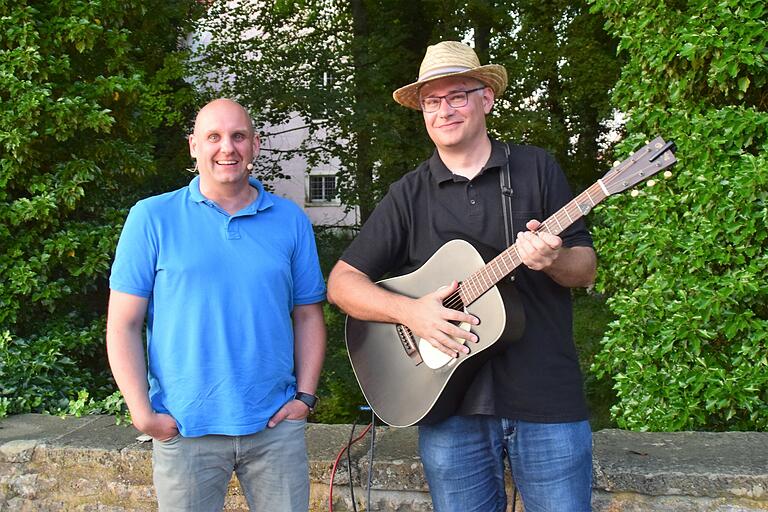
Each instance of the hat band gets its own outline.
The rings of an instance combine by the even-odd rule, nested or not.
[[[419,77],[418,82],[422,82],[431,78],[438,75],[442,75],[454,73],[458,73],[475,69],[470,67],[460,66],[462,67],[450,67],[440,68],[429,72],[424,74]]]

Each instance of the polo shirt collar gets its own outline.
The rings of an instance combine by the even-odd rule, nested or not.
[[[455,176],[445,165],[441,159],[436,148],[429,160],[429,166],[433,176],[438,184],[451,180],[454,180]],[[492,151],[488,160],[478,174],[478,176],[483,174],[487,169],[496,168],[505,165],[506,161],[506,152],[504,148],[504,144],[494,139],[491,139]]]
[[[253,203],[242,210],[240,214],[252,214],[266,209],[274,205],[271,197],[266,193],[261,182],[253,177],[249,177],[249,184],[257,189],[258,193],[257,199]],[[200,175],[194,177],[188,186],[189,193],[192,200],[198,203],[211,201],[203,195],[200,190]]]

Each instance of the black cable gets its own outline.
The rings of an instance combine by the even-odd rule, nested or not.
[[[354,493],[354,488],[352,476],[351,450],[351,446],[355,428],[361,416],[364,411],[372,410],[370,406],[366,405],[363,405],[358,407],[360,412],[355,419],[353,424],[348,443],[347,452],[348,472],[350,492],[352,502],[353,512],[357,512],[356,501]],[[369,483],[368,506],[366,510],[370,510],[370,472],[369,474]],[[373,431],[371,435],[375,437],[375,426],[373,423],[371,427]],[[372,438],[373,443],[373,437]]]
[[[375,439],[376,435],[375,422],[375,413],[371,409],[371,444],[369,458],[369,468],[368,472],[367,493],[367,506],[366,510],[371,510],[371,495],[372,477],[372,473],[374,458]]]
[[[354,436],[355,429],[359,418],[359,414],[354,421],[350,433],[347,446],[347,453],[348,473],[350,492],[352,503],[353,511],[357,512],[355,496],[354,495],[354,487],[352,477],[352,471],[351,452],[352,440]]]
[[[349,445],[344,445],[335,459],[332,467],[331,472],[329,487],[329,497],[328,502],[329,512],[333,512],[333,486],[338,465],[341,458],[344,453],[349,451],[350,447]],[[358,437],[351,441],[351,445],[361,440],[368,432],[373,425],[369,424]]]

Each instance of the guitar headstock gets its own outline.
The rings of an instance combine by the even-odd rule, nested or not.
[[[673,165],[677,161],[674,155],[674,142],[665,142],[661,137],[657,137],[605,174],[601,181],[605,191],[609,194],[613,194],[624,191],[638,183]]]

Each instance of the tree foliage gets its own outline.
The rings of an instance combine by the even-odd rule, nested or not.
[[[341,202],[359,207],[364,221],[391,184],[430,155],[432,148],[420,113],[401,107],[392,100],[392,91],[415,80],[427,45],[446,39],[463,40],[474,45],[482,62],[504,63],[510,73],[510,90],[497,104],[489,124],[493,133],[501,139],[544,145],[557,155],[576,188],[597,180],[596,159],[606,157],[599,144],[607,128],[604,122],[612,116],[608,93],[618,77],[619,62],[615,55],[615,42],[602,30],[603,18],[588,11],[585,2],[538,2],[523,0],[426,0],[418,2],[403,0],[307,0],[302,2],[241,0],[234,2],[214,1],[197,27],[192,73],[207,96],[232,96],[248,107],[256,118],[264,141],[258,172],[266,181],[280,174],[280,162],[299,155],[311,166],[328,163],[336,168]],[[354,385],[348,367],[341,330],[343,319],[335,308],[327,308],[326,317],[331,333],[322,393],[338,403],[337,416],[327,410],[328,400],[317,410],[324,420],[353,420],[355,411],[348,406],[359,399],[359,393],[343,401],[337,393]],[[273,152],[271,139],[284,131],[288,122],[290,128],[306,127],[310,134],[296,153]]]
[[[611,148],[606,139],[613,115],[609,92],[619,77],[621,60],[616,57],[616,41],[603,30],[604,18],[589,11],[587,3],[565,0],[544,2],[524,0],[502,2],[491,17],[490,59],[505,65],[510,77],[510,86],[501,103],[493,128],[505,137],[544,147],[550,150],[564,169],[574,190],[580,191],[595,182],[607,169]]]
[[[612,295],[609,305],[618,318],[607,331],[595,368],[598,373],[613,375],[619,400],[613,411],[620,427],[644,430],[765,430],[768,425],[768,242],[768,53],[768,11],[764,2],[757,0],[689,1],[595,0],[595,8],[608,17],[608,30],[621,41],[620,50],[628,61],[613,95],[619,108],[630,114],[623,151],[657,134],[677,142],[679,162],[672,178],[644,190],[636,200],[623,195],[609,200],[603,211],[603,223],[595,232],[601,258],[601,287]]]
[[[214,2],[197,29],[203,40],[198,45],[192,73],[201,78],[197,84],[211,96],[232,96],[248,106],[256,119],[265,141],[262,158],[257,161],[259,175],[267,179],[280,174],[280,162],[297,154],[271,152],[270,138],[283,130],[285,122],[293,122],[308,129],[310,134],[296,153],[307,160],[310,167],[322,162],[335,164],[338,170],[340,197],[345,204],[360,206],[365,219],[390,184],[428,151],[413,113],[406,112],[391,100],[391,91],[412,79],[430,32],[421,35],[418,23],[427,2],[392,1],[383,3],[360,0],[345,2],[330,0],[306,2],[257,2],[246,0],[238,2]]]
[[[346,204],[359,206],[364,220],[392,182],[414,167],[432,151],[420,114],[397,105],[390,96],[395,89],[415,80],[426,46],[445,39],[467,40],[474,45],[483,62],[493,61],[505,65],[510,73],[510,90],[498,103],[490,125],[495,136],[543,145],[555,153],[578,188],[599,178],[594,161],[603,154],[598,145],[607,130],[605,123],[612,115],[608,93],[618,77],[619,62],[615,56],[615,43],[602,28],[603,18],[588,11],[584,2],[537,2],[521,0],[424,1],[322,0],[299,2],[266,2],[243,0],[236,2],[214,2],[197,30],[203,37],[197,47],[194,72],[210,96],[231,95],[248,105],[259,120],[267,138],[294,116],[310,129],[310,135],[298,152],[310,163],[330,162],[338,168],[340,198]],[[278,173],[280,160],[295,155],[273,154],[262,162],[261,174],[268,179]]]
[[[185,141],[180,136],[193,92],[182,82],[184,55],[175,51],[184,21],[196,8],[196,2],[119,1],[0,1],[0,248],[0,414],[60,409],[86,387],[96,398],[109,394],[103,350],[106,277],[127,206],[158,182],[152,178],[158,166],[168,174]]]

